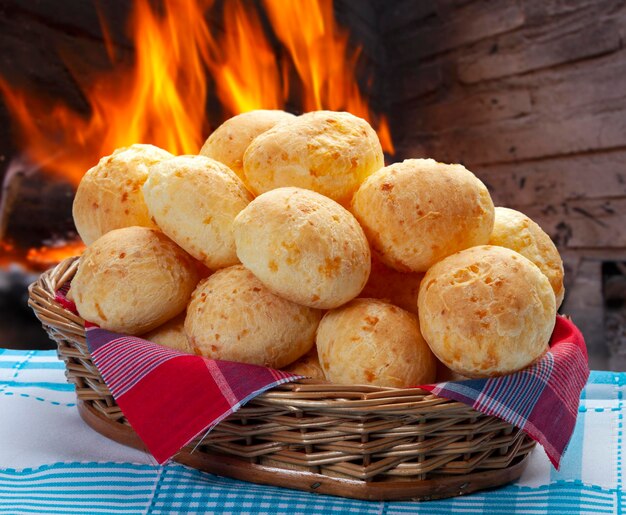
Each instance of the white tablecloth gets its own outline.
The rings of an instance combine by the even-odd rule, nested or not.
[[[108,440],[85,425],[77,413],[73,388],[65,382],[63,365],[52,351],[25,352],[0,349],[0,514],[35,513],[257,513],[320,514],[345,512],[386,514],[429,513],[578,513],[622,513],[623,485],[624,396],[626,377],[624,373],[594,372],[582,395],[577,426],[559,472],[553,469],[541,448],[533,452],[528,468],[518,482],[495,490],[452,499],[422,503],[400,502],[363,502],[251,484],[206,474],[178,464],[159,466],[151,456]]]

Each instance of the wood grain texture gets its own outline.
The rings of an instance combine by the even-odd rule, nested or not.
[[[617,199],[626,197],[626,148],[613,151],[554,157],[520,163],[518,162],[494,165],[477,165],[471,168],[489,187],[496,205],[511,206],[522,209],[526,206],[546,206],[551,203],[558,203],[566,200],[592,198]]]
[[[626,146],[626,109],[612,112],[599,112],[569,119],[567,121],[546,119],[542,117],[512,119],[486,124],[470,129],[463,128],[439,133],[429,148],[433,158],[446,162],[462,162],[469,166],[487,164],[517,162],[559,155],[618,149]]]
[[[431,157],[444,162],[462,162],[488,184],[496,203],[523,210],[543,224],[561,247],[616,256],[626,248],[625,205],[618,200],[626,198],[626,52],[622,47],[626,17],[626,1],[574,0],[570,2],[509,2],[506,7],[497,2],[436,0],[436,9],[420,20],[415,20],[411,35],[397,33],[388,41],[412,41],[415,47],[424,46],[432,50],[414,51],[410,63],[396,64],[395,69],[404,71],[389,89],[394,107],[391,121],[399,151],[397,157]],[[410,87],[423,69],[430,70],[436,68],[439,74],[429,87],[412,100]],[[498,21],[498,13],[508,13],[509,19],[481,33],[478,13],[489,5],[495,12],[483,15]],[[447,37],[446,26],[456,26],[467,35]],[[438,28],[445,42],[438,45],[430,42]]]
[[[415,30],[409,31],[401,31],[389,35],[389,42],[398,50],[390,56],[392,65],[405,63],[430,56],[499,34],[510,31],[523,25],[525,17],[523,11],[516,2],[512,2],[505,0],[498,0],[491,2],[470,2],[465,6],[452,12],[444,7],[438,2],[438,7],[443,8],[444,12],[436,19]]]
[[[577,31],[564,33],[558,37],[551,39],[531,41],[521,38],[511,39],[509,48],[499,48],[499,52],[493,52],[491,49],[460,59],[458,63],[458,76],[462,82],[471,83],[520,74],[527,72],[595,56],[614,51],[620,48],[619,26],[610,20],[606,22],[582,27]]]

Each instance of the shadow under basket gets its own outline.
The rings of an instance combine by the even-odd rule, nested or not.
[[[334,385],[312,380],[303,380],[275,388],[256,397],[216,426],[200,443],[194,441],[175,456],[174,461],[208,472],[256,483],[366,500],[427,500],[456,496],[505,484],[518,478],[522,474],[535,443],[519,429],[495,417],[484,415],[462,403],[437,397],[421,389]],[[59,356],[65,362],[67,380],[75,385],[80,415],[89,426],[109,438],[132,447],[144,449],[144,445],[128,423],[92,361],[85,339],[84,321],[55,302],[55,291],[72,279],[77,269],[78,258],[70,258],[42,275],[30,288],[29,303],[51,338],[57,342]]]

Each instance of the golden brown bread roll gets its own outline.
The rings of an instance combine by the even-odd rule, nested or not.
[[[142,338],[161,345],[186,353],[194,353],[190,345],[184,332],[184,323],[187,312],[183,312],[164,324],[143,335]]]
[[[503,207],[495,207],[495,221],[489,244],[506,247],[520,253],[534,263],[546,275],[555,293],[557,310],[562,303],[565,291],[563,282],[564,276],[563,264],[559,252],[548,234],[543,231],[540,226],[527,216],[518,211]]]
[[[385,265],[373,254],[371,270],[367,284],[362,291],[359,296],[363,298],[374,298],[387,301],[405,310],[415,314],[418,314],[417,303],[419,288],[424,275],[423,273],[407,273],[399,272]]]
[[[355,299],[344,306],[326,313],[319,326],[316,340],[320,362],[326,377],[331,382],[341,384],[368,384],[400,388],[430,383],[435,380],[436,360],[420,333],[420,327],[416,316],[388,303],[375,299]]]
[[[316,346],[314,345],[309,352],[288,366],[284,370],[293,374],[302,375],[310,378],[324,380],[326,379],[323,371],[321,367]]]
[[[88,246],[101,236],[111,230],[131,226],[142,226],[156,228],[148,213],[141,189],[148,176],[149,167],[173,156],[168,152],[152,145],[136,144],[129,147],[116,150],[112,155],[104,157],[84,175],[77,189],[73,205],[73,216],[77,231],[84,243]]]
[[[542,356],[547,349],[555,323],[556,310],[554,293],[548,280],[536,265],[523,256],[507,248],[494,246],[478,246],[454,254],[434,265],[426,274],[421,285],[418,302],[421,331],[436,356],[453,371],[468,377],[487,377],[507,374],[523,369]]]
[[[354,196],[351,209],[363,227],[373,250],[385,264],[401,272],[424,272],[436,262],[453,253],[466,248],[487,243],[493,227],[494,207],[487,189],[481,181],[461,165],[450,165],[439,163],[431,159],[409,159],[378,170],[364,182]]]
[[[191,257],[158,230],[141,227],[129,227],[111,231],[92,243],[82,254],[77,272],[71,283],[72,298],[81,317],[105,329],[126,334],[142,334],[161,325],[184,310],[197,282],[196,267]]]
[[[148,179],[143,187],[144,195],[150,214],[163,232],[190,254],[210,269],[217,269],[238,263],[235,248],[232,225],[235,217],[253,198],[237,176],[223,164],[204,156],[177,156],[152,167]]]
[[[227,360],[280,368],[293,362],[309,351],[314,344],[315,334],[321,315],[320,311],[292,303],[273,294],[249,271],[239,264],[219,271],[199,283],[189,305],[185,322],[185,332],[195,352],[209,358]]]
[[[237,255],[243,264],[250,270],[274,293],[293,302],[311,307],[326,309],[339,306],[357,296],[366,283],[370,270],[370,251],[365,235],[354,217],[344,208],[330,199],[312,191],[298,188],[279,188],[260,195],[247,206],[235,219],[234,227]]]
[[[254,110],[237,115],[227,120],[214,131],[208,138],[199,153],[216,160],[226,165],[237,174],[239,178],[245,181],[243,169],[243,157],[246,150],[254,138],[265,132],[281,122],[295,119],[294,115],[281,110]]]
[[[294,186],[316,191],[347,206],[353,194],[366,177],[384,165],[384,156],[376,133],[366,121],[347,112],[316,111],[301,115],[292,121],[279,124],[254,139],[246,151],[244,157],[244,170],[246,183],[256,195],[281,187]]]

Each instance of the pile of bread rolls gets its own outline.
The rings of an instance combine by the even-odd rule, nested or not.
[[[198,155],[176,156],[150,145],[132,145],[104,158],[84,176],[75,196],[73,214],[78,232],[87,245],[69,292],[83,318],[115,332],[142,336],[157,343],[210,358],[244,362],[278,368],[337,383],[405,387],[458,377],[489,377],[515,372],[538,360],[547,349],[557,309],[563,298],[563,266],[555,245],[536,223],[515,210],[495,208],[485,185],[463,166],[438,163],[431,159],[410,159],[386,167],[377,134],[366,121],[345,112],[318,111],[296,116],[280,111],[258,110],[235,116],[214,131]]]

